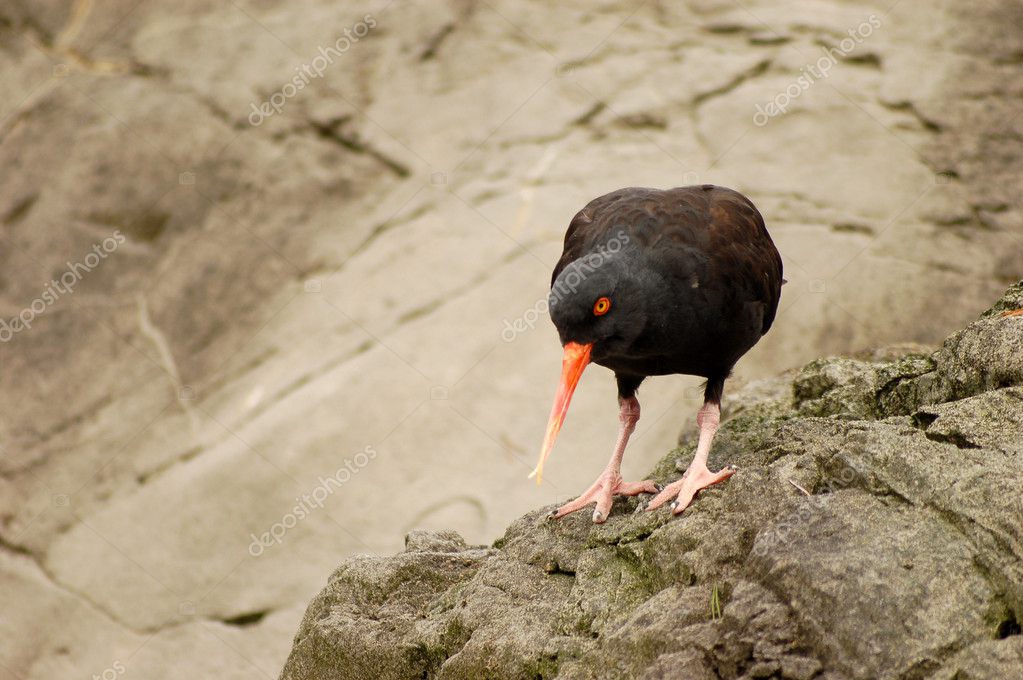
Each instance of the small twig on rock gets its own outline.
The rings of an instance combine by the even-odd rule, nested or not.
[[[797,489],[802,492],[806,497],[812,495],[803,487],[795,481],[789,478],[789,483],[793,485]]]

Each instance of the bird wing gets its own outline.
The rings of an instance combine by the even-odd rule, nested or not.
[[[744,284],[735,288],[744,294],[743,303],[763,305],[762,333],[766,333],[772,325],[780,298],[783,275],[781,257],[768,232],[762,216],[749,199],[735,191],[719,188],[712,196],[710,204],[709,238],[711,251],[716,254],[715,263],[720,275],[734,283]]]

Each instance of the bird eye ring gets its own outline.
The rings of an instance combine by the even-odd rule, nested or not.
[[[593,314],[596,316],[600,316],[606,314],[610,310],[611,302],[608,297],[600,297],[595,303],[593,309]]]

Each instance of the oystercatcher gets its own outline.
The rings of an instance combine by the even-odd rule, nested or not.
[[[620,428],[611,460],[596,481],[580,496],[551,513],[556,519],[595,503],[593,522],[606,521],[615,495],[657,494],[646,507],[651,511],[671,499],[674,515],[682,512],[701,489],[728,479],[737,469],[733,465],[712,473],[706,464],[719,419],[724,382],[736,362],[769,330],[776,314],[782,283],[782,260],[767,231],[763,218],[750,200],[734,190],[712,185],[667,189],[625,188],[594,199],[573,217],[565,236],[563,253],[553,272],[548,308],[563,345],[562,373],[535,474],[538,484],[583,369],[590,361],[614,371],[617,380]],[[620,467],[626,445],[641,413],[636,390],[647,376],[683,374],[706,377],[705,402],[698,414],[699,438],[695,457],[682,478],[661,489],[654,481],[623,482]]]

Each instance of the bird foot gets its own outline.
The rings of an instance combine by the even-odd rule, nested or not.
[[[724,481],[733,475],[738,469],[735,465],[730,465],[715,473],[710,472],[706,466],[702,464],[698,466],[691,465],[682,478],[664,487],[662,491],[650,501],[646,508],[648,511],[656,509],[672,498],[676,499],[670,505],[673,515],[681,514],[690,504],[699,491],[713,485]]]
[[[549,514],[549,519],[557,519],[581,509],[595,502],[596,504],[592,517],[594,523],[604,523],[609,516],[613,501],[614,495],[633,496],[643,493],[655,494],[662,490],[660,486],[651,480],[646,480],[638,482],[624,482],[619,474],[605,470],[591,486],[579,497],[565,504]]]
[[[1000,316],[1005,317],[1018,316],[1023,315],[1023,308],[1019,309],[1005,311],[1000,314]]]

